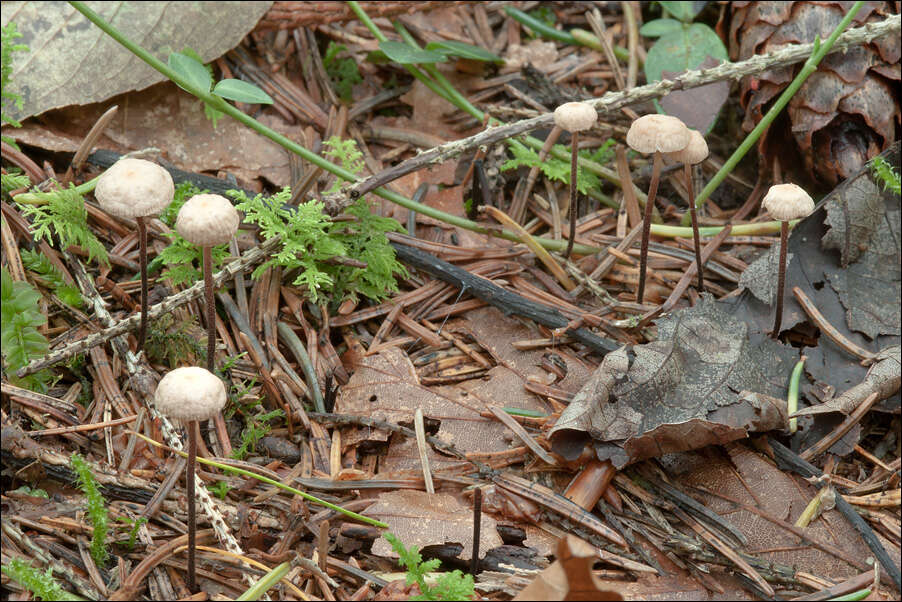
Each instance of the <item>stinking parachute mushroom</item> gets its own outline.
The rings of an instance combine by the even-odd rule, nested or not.
[[[626,136],[626,142],[633,150],[645,154],[654,153],[652,177],[649,186],[643,221],[643,228],[640,255],[640,275],[637,296],[637,303],[643,303],[647,265],[647,254],[650,231],[652,211],[657,192],[662,163],[662,153],[671,153],[680,151],[690,143],[690,131],[679,118],[651,113],[634,120]]]
[[[597,120],[597,112],[593,106],[584,102],[568,102],[558,107],[554,112],[554,119],[556,126],[570,133],[571,137],[570,197],[569,206],[569,220],[570,224],[568,242],[564,255],[567,259],[570,255],[574,244],[576,221],[578,161],[578,132],[590,129]]]
[[[188,588],[191,593],[196,593],[195,549],[196,545],[195,481],[195,470],[197,443],[197,421],[208,420],[219,414],[226,404],[227,396],[224,384],[216,375],[201,367],[183,367],[171,371],[160,380],[154,395],[154,405],[159,412],[169,417],[184,422],[188,432],[188,459],[186,471],[186,491],[188,506]]]
[[[177,217],[175,226],[178,233],[189,242],[202,247],[208,340],[207,351],[207,369],[212,372],[214,368],[215,342],[215,308],[213,296],[212,269],[212,246],[227,243],[237,231],[240,219],[237,211],[228,199],[216,194],[200,194],[192,197],[182,206]]]
[[[694,193],[693,174],[693,166],[703,161],[709,153],[707,144],[702,134],[696,130],[690,129],[690,140],[688,145],[682,150],[672,153],[668,153],[668,158],[683,164],[689,203],[696,259],[699,293],[704,291],[703,269],[701,256],[700,239]]]
[[[141,315],[137,351],[142,351],[146,336],[147,298],[147,236],[144,218],[156,216],[172,202],[174,194],[174,184],[168,171],[153,162],[140,159],[125,158],[118,161],[99,177],[94,193],[101,208],[109,214],[121,218],[131,218],[136,220],[139,234],[141,286]]]
[[[782,318],[788,239],[788,230],[790,221],[806,217],[814,211],[814,201],[800,186],[793,184],[779,184],[771,187],[763,200],[763,205],[770,215],[781,222],[781,232],[778,271],[778,280],[774,326],[771,336],[775,339],[779,336]]]

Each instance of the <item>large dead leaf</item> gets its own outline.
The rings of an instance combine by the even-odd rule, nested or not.
[[[3,133],[22,143],[56,152],[75,152],[94,123],[113,103],[121,108],[96,145],[123,153],[153,147],[163,150],[163,158],[183,170],[202,173],[229,172],[248,184],[261,176],[278,186],[289,185],[288,153],[277,144],[228,117],[219,120],[216,129],[205,116],[202,103],[169,82],[164,82],[140,93],[123,94],[104,102],[49,111],[38,120],[27,121],[22,128],[6,128]],[[290,129],[280,117],[269,119],[264,115],[260,118],[270,127],[290,136]]]
[[[747,551],[766,561],[792,567],[838,582],[859,573],[861,569],[807,542],[775,523],[716,494],[758,509],[786,523],[794,524],[818,490],[800,478],[783,472],[769,459],[739,443],[726,446],[727,458],[714,451],[701,455],[684,455],[680,466],[681,474],[672,476],[678,484],[692,491],[694,497],[719,514],[724,515],[748,538]],[[828,510],[811,522],[804,532],[819,540],[841,549],[851,559],[862,562],[872,554],[855,530],[836,510]],[[891,557],[899,559],[899,548],[881,538]]]
[[[4,27],[14,21],[23,37],[17,41],[30,47],[29,53],[14,53],[12,79],[9,91],[22,97],[23,109],[4,107],[14,119],[21,120],[54,108],[98,102],[127,91],[143,89],[166,78],[99,29],[66,2],[4,2],[1,22]],[[131,40],[165,63],[170,53],[191,46],[205,62],[218,57],[237,45],[269,8],[272,2],[86,2],[88,6]]]
[[[380,494],[376,503],[368,508],[367,515],[388,523],[390,531],[408,546],[415,545],[421,549],[429,545],[458,544],[462,546],[461,559],[468,560],[472,557],[473,537],[473,514],[472,507],[461,503],[452,495],[445,493],[430,494],[416,490],[400,490]],[[496,522],[492,517],[482,514],[479,549],[483,552],[503,544],[496,530]],[[372,552],[379,556],[398,557],[386,539],[380,537],[373,544]]]
[[[626,346],[607,355],[589,381],[579,392],[549,433],[553,449],[568,459],[577,458],[585,443],[592,438],[599,460],[610,459],[618,468],[632,462],[666,453],[725,443],[746,436],[748,431],[764,431],[783,427],[787,410],[782,402],[797,352],[763,335],[752,332],[748,325],[724,310],[710,296],[705,296],[696,306],[675,312],[659,321],[659,340],[645,345]]]

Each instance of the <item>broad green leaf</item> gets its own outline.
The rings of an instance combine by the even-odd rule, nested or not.
[[[502,58],[487,50],[478,46],[456,41],[443,40],[431,42],[426,45],[426,50],[439,52],[446,55],[455,56],[467,59],[490,62],[503,62]]]
[[[660,5],[678,19],[684,22],[689,22],[695,17],[704,5],[703,3],[698,3],[690,1],[661,1]]]
[[[707,25],[696,23],[688,27],[674,31],[662,37],[649,49],[644,67],[648,83],[661,80],[663,71],[681,72],[687,70],[696,69],[709,55],[715,59],[726,61],[727,57],[726,49],[717,34]]]
[[[390,59],[400,64],[417,64],[443,62],[447,60],[444,53],[430,50],[426,50],[414,48],[404,43],[389,40],[380,42],[379,47],[385,54]]]
[[[184,78],[194,87],[205,92],[209,92],[212,85],[212,78],[204,65],[195,59],[182,53],[174,52],[169,55],[168,62],[169,67],[171,68]]]
[[[646,37],[660,37],[676,31],[684,27],[681,22],[674,19],[664,18],[651,21],[643,25],[639,30],[640,34]]]
[[[241,102],[259,104],[272,104],[273,100],[270,96],[256,85],[237,79],[224,79],[217,83],[213,90],[213,93],[230,100]]]

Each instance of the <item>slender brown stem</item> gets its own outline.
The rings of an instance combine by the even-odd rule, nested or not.
[[[574,244],[576,229],[576,208],[578,188],[577,184],[578,170],[578,132],[571,132],[571,156],[570,179],[570,195],[568,215],[570,225],[568,243],[564,254],[564,258],[569,258]]]
[[[471,559],[470,572],[475,577],[478,571],[479,563],[479,548],[481,533],[481,520],[482,490],[477,486],[474,490],[473,503],[474,504],[473,511],[474,524],[473,529],[473,543]]]
[[[143,217],[136,217],[139,235],[140,259],[141,293],[141,317],[139,331],[137,341],[137,352],[140,353],[143,349],[144,344],[146,339],[148,304],[147,265],[147,239],[146,226]]]
[[[215,341],[215,310],[213,285],[212,276],[212,247],[208,246],[204,246],[202,251],[203,257],[203,265],[205,288],[206,320],[207,324],[207,370],[214,373]]]
[[[780,243],[778,283],[774,327],[771,336],[775,339],[779,337],[782,318],[784,293],[788,238],[788,221],[781,221],[781,234]]]
[[[186,490],[188,505],[188,573],[187,586],[190,593],[196,593],[196,570],[195,566],[196,534],[195,489],[195,472],[197,441],[197,421],[188,421],[187,425],[188,435],[188,458],[186,472]]]
[[[699,230],[694,195],[693,170],[692,166],[686,162],[684,167],[689,203],[696,259],[699,293],[705,292],[703,276],[703,265],[701,255],[701,250]]]
[[[644,299],[645,283],[647,267],[647,256],[652,213],[657,192],[660,173],[662,166],[662,154],[656,151],[654,154],[653,165],[653,171],[646,202],[643,221],[642,238],[640,252],[640,267],[639,282],[637,296],[637,303],[642,304]]]

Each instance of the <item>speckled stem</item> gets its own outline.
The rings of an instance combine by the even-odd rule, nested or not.
[[[205,308],[207,327],[207,370],[213,373],[215,361],[215,310],[212,271],[212,247],[208,246],[203,246],[203,264],[205,295]]]
[[[188,458],[186,471],[186,493],[188,500],[188,512],[187,588],[191,594],[197,593],[196,586],[196,568],[195,563],[196,541],[196,519],[195,496],[195,472],[197,441],[197,421],[190,421],[186,424],[188,432]]]
[[[642,304],[644,299],[645,285],[647,266],[647,256],[650,233],[652,213],[657,192],[660,174],[662,166],[662,154],[656,151],[654,154],[653,165],[653,171],[649,188],[644,214],[642,235],[640,253],[640,267],[639,282],[637,294],[637,303]]]
[[[576,210],[578,186],[577,187],[578,165],[578,132],[571,132],[571,155],[570,178],[570,197],[568,215],[570,225],[568,242],[564,256],[565,259],[570,257],[574,244],[576,229]]]
[[[684,164],[684,170],[689,201],[695,253],[696,259],[698,282],[698,293],[705,292],[703,274],[703,265],[701,255],[700,235],[699,232],[696,207],[694,200],[694,193],[693,170],[692,165],[688,164]]]
[[[148,303],[147,269],[147,235],[145,222],[143,217],[136,217],[139,235],[140,259],[141,293],[141,318],[137,342],[137,347],[136,352],[140,353],[143,349],[146,338],[147,323]]]
[[[771,337],[775,339],[779,337],[781,325],[783,309],[783,299],[784,295],[786,266],[788,239],[788,222],[784,221],[781,224],[780,248],[778,270],[778,282],[775,314],[774,325]]]

